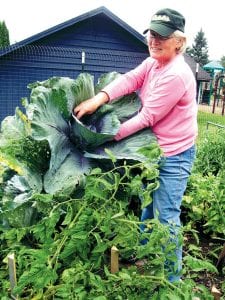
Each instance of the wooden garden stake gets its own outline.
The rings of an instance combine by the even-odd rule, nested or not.
[[[215,300],[219,300],[220,299],[222,295],[220,291],[217,289],[215,285],[213,285],[211,289],[211,293],[213,296]]]
[[[221,268],[222,270],[222,264],[224,263],[225,255],[225,244],[224,242],[223,248],[218,258],[218,260],[216,266],[217,268]]]
[[[111,251],[111,273],[113,274],[119,271],[119,253],[118,249],[114,246],[112,246]]]
[[[17,283],[16,274],[16,269],[15,258],[14,253],[7,255],[8,262],[9,276],[11,292],[11,298],[16,300],[17,299],[18,299],[17,295],[15,295],[13,294],[13,290]]]

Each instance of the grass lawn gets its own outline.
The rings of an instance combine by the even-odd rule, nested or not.
[[[198,128],[199,132],[197,142],[202,141],[200,140],[204,138],[208,131],[213,132],[215,132],[215,135],[218,128],[219,127],[209,124],[208,129],[207,131],[207,122],[212,122],[220,125],[225,126],[225,116],[214,114],[206,112],[198,111]],[[224,130],[224,135],[225,133],[225,128],[221,130]]]

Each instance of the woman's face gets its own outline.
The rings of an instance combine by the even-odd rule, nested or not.
[[[165,63],[169,61],[175,56],[182,45],[182,40],[172,35],[168,37],[163,37],[159,35],[153,31],[149,31],[147,39],[148,41],[148,46],[151,57],[152,57],[162,63]]]

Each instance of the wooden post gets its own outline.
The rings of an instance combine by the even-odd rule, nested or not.
[[[118,250],[114,245],[111,249],[111,273],[113,274],[119,271],[119,252]]]
[[[218,269],[218,270],[221,269],[222,271],[222,265],[225,259],[225,244],[224,242],[223,248],[220,254],[219,255],[218,260],[216,266]]]
[[[18,299],[17,295],[15,295],[13,294],[13,290],[17,283],[16,274],[16,266],[14,253],[7,255],[8,262],[9,276],[11,292],[11,298],[16,300],[17,299]]]
[[[84,72],[85,60],[85,53],[86,52],[82,51],[82,72]]]
[[[220,291],[217,289],[215,285],[213,285],[211,289],[211,294],[213,295],[214,299],[215,300],[219,300],[220,299],[222,295]]]

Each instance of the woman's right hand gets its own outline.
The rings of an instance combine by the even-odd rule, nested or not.
[[[80,103],[79,105],[74,108],[74,113],[77,118],[80,119],[83,115],[90,114],[94,113],[98,108],[109,101],[109,96],[104,92],[99,92],[97,95]]]

